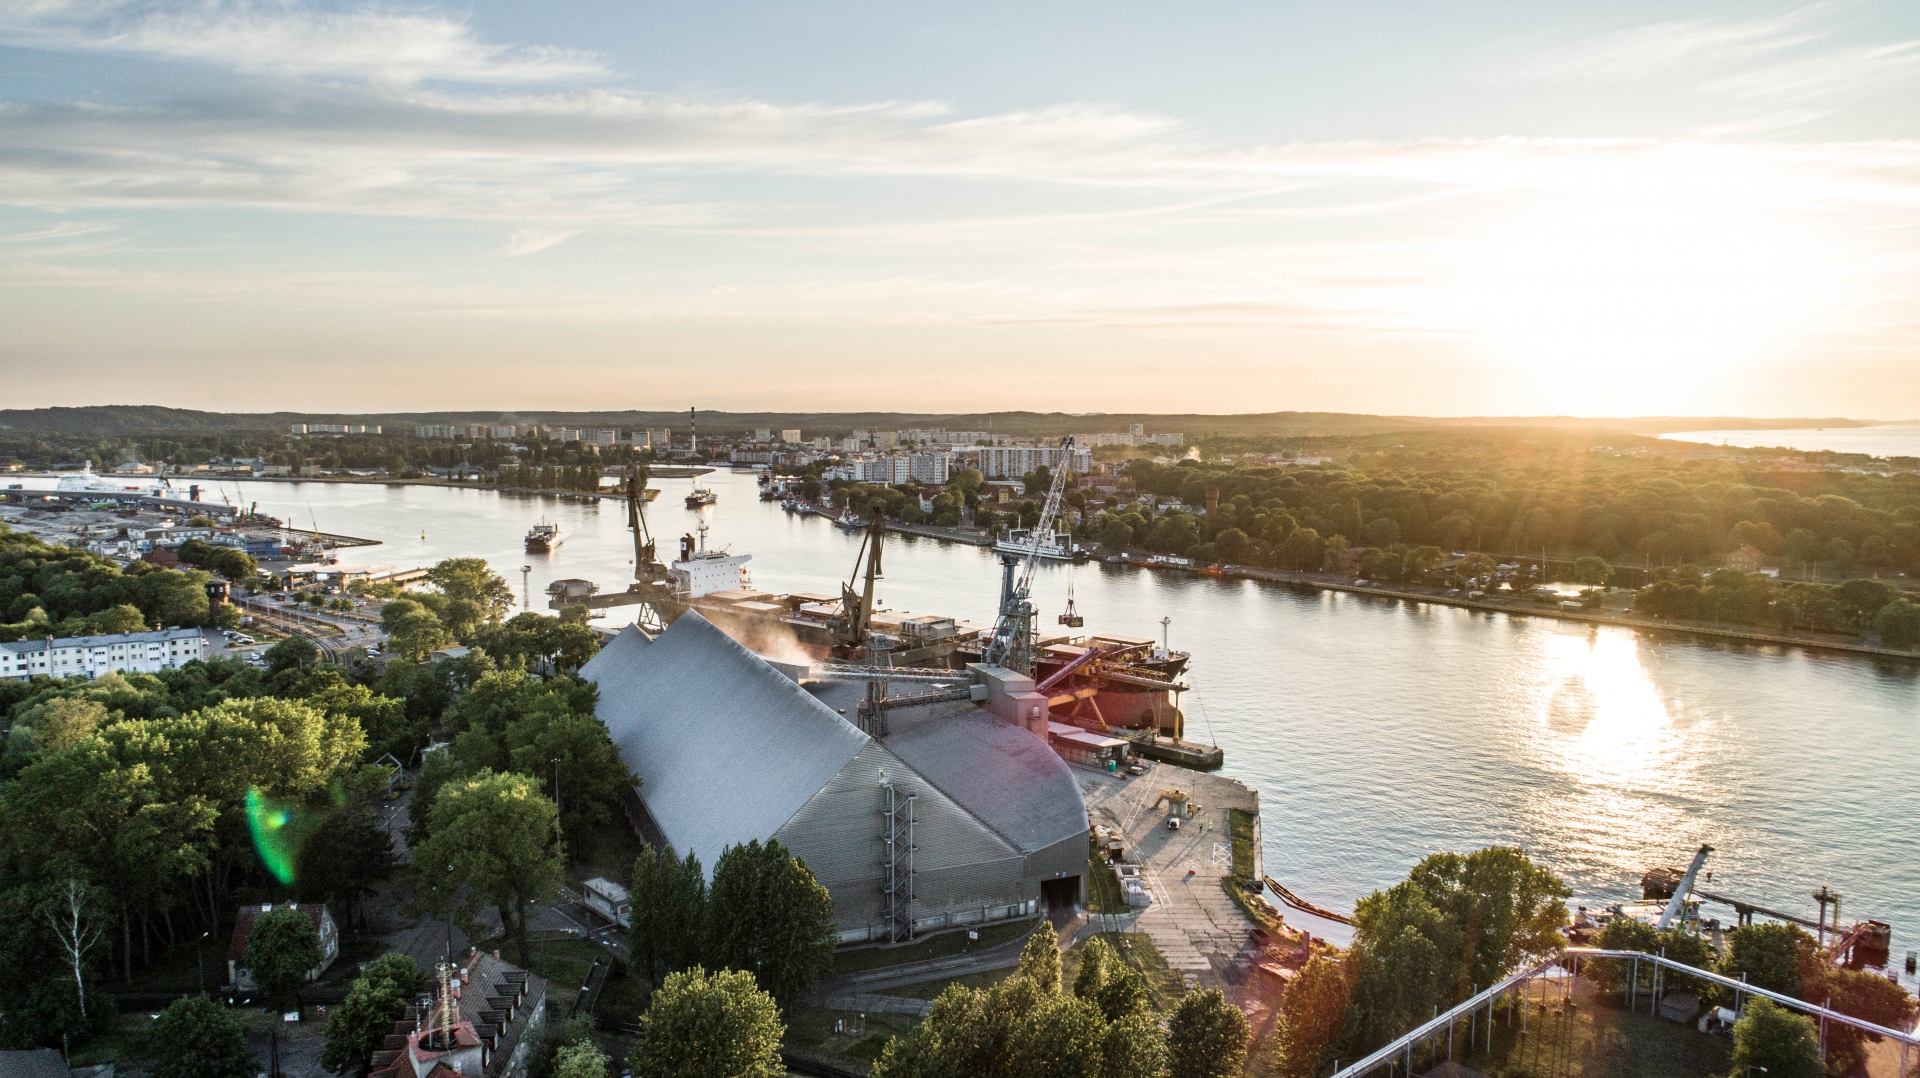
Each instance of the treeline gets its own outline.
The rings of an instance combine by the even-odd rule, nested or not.
[[[525,912],[557,883],[564,851],[584,849],[633,781],[594,715],[593,687],[556,671],[553,655],[592,653],[554,618],[525,614],[504,623],[506,583],[480,566],[458,561],[434,567],[435,589],[411,602],[423,611],[437,605],[476,645],[458,661],[344,667],[321,661],[313,643],[295,636],[267,650],[264,670],[221,659],[148,674],[0,682],[0,813],[10,824],[0,839],[0,967],[10,971],[13,993],[0,1013],[0,1048],[80,1045],[113,1022],[112,982],[131,983],[135,969],[206,932],[222,934],[239,904],[290,898],[332,904],[342,924],[356,924],[360,898],[397,869],[371,801],[391,775],[382,758],[410,761],[436,742],[414,798],[411,839],[440,870],[419,887],[423,905],[472,924],[477,902],[494,906],[524,951]],[[50,610],[90,617],[150,578],[175,577],[206,607],[198,575],[137,568],[122,575],[111,565],[2,535],[0,577],[20,596],[30,584]],[[505,863],[487,851],[512,849]],[[544,651],[556,635],[566,646]]]
[[[376,435],[310,436],[297,439],[285,433],[233,432],[163,435],[128,435],[70,438],[25,435],[16,431],[0,431],[0,457],[16,458],[34,469],[91,463],[97,472],[110,472],[121,463],[131,461],[182,467],[204,464],[216,459],[257,459],[295,471],[383,468],[396,477],[411,469],[418,473],[430,466],[448,468],[465,464],[490,473],[513,468],[590,470],[645,460],[649,451],[629,445],[594,447],[575,442],[563,443],[532,439],[515,439],[525,450],[516,453],[507,441],[418,439],[409,427]],[[547,489],[590,489],[558,486]]]
[[[66,547],[57,547],[0,525],[0,614],[0,642],[52,636],[61,637],[207,624],[210,604],[204,589],[210,574],[198,571],[176,571],[137,561],[123,569],[109,558]]]
[[[1656,580],[1633,598],[1634,611],[1665,618],[1831,631],[1848,629],[1877,633],[1886,647],[1911,648],[1920,643],[1920,604],[1902,596],[1890,585],[1871,579],[1855,579],[1833,587],[1781,580],[1765,574],[1723,569],[1704,575],[1698,566],[1687,565],[1655,571]]]
[[[1065,988],[1058,941],[1051,924],[1043,921],[1023,950],[1016,973],[989,989],[951,985],[936,999],[928,1017],[907,1036],[890,1041],[874,1068],[875,1078],[945,1078],[952,1075],[1011,1078],[1033,1075],[1069,1075],[1078,1078],[1225,1078],[1242,1075],[1251,1034],[1245,1016],[1216,990],[1190,990],[1164,1015],[1156,1012],[1147,980],[1096,936],[1086,945],[1071,989]]]
[[[1137,459],[1126,467],[1138,490],[1181,501],[1183,508],[1169,524],[1114,506],[1087,524],[1088,535],[1121,538],[1110,522],[1120,519],[1130,527],[1129,545],[1185,553],[1178,543],[1217,543],[1227,531],[1237,532],[1251,556],[1271,564],[1300,530],[1362,547],[1422,546],[1502,555],[1597,556],[1618,563],[1713,565],[1744,544],[1789,567],[1817,566],[1840,572],[1910,569],[1920,564],[1920,474],[1882,475],[1838,472],[1780,472],[1732,461],[1679,462],[1661,455],[1623,455],[1585,447],[1460,437],[1355,453],[1348,465],[1304,468],[1229,466],[1186,461],[1168,467]],[[1208,490],[1218,490],[1220,505],[1212,521],[1203,512]]]

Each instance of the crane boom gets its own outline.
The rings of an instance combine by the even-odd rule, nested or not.
[[[1665,930],[1682,911],[1687,896],[1691,891],[1695,879],[1712,849],[1710,845],[1702,844],[1696,853],[1689,867],[1676,887],[1674,893],[1655,927],[1660,930]]]
[[[1003,578],[1002,597],[998,619],[984,656],[987,663],[1026,671],[1030,667],[1029,642],[1033,612],[1029,599],[1031,583],[1043,538],[1051,536],[1053,527],[1061,514],[1066,480],[1071,471],[1073,437],[1062,439],[1060,466],[1055,473],[1039,520],[1029,534],[1029,542],[1023,561],[1019,555],[1002,553]]]

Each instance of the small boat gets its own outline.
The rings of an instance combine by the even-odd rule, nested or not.
[[[867,521],[849,509],[845,509],[838,516],[833,519],[835,526],[851,531],[858,531],[865,530],[868,526]]]
[[[1218,564],[1211,564],[1200,568],[1196,571],[1199,575],[1209,577],[1222,577],[1224,573],[1222,566]]]
[[[689,508],[696,509],[718,503],[717,493],[710,488],[704,487],[695,487],[685,500],[685,504]]]
[[[525,552],[530,553],[548,553],[564,540],[558,524],[547,522],[544,518],[529,530],[525,539]]]

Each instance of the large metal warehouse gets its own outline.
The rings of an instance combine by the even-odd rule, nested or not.
[[[696,853],[709,875],[724,848],[756,839],[777,839],[802,858],[831,893],[842,941],[899,940],[949,927],[1025,916],[1078,902],[1087,869],[1089,825],[1083,799],[1066,763],[1035,735],[965,701],[895,709],[881,738],[870,737],[850,720],[867,688],[857,681],[797,681],[691,611],[653,639],[636,627],[626,628],[581,670],[599,689],[598,715],[641,786],[628,811],[645,840]]]

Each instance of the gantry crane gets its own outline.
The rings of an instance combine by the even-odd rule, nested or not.
[[[1039,519],[1029,534],[1029,544],[1024,556],[1006,551],[1001,556],[1003,574],[999,616],[984,655],[984,662],[1025,673],[1031,673],[1035,630],[1035,609],[1030,599],[1030,585],[1043,540],[1051,536],[1053,527],[1060,516],[1067,478],[1071,472],[1073,440],[1070,436],[1062,440],[1060,461]]]

